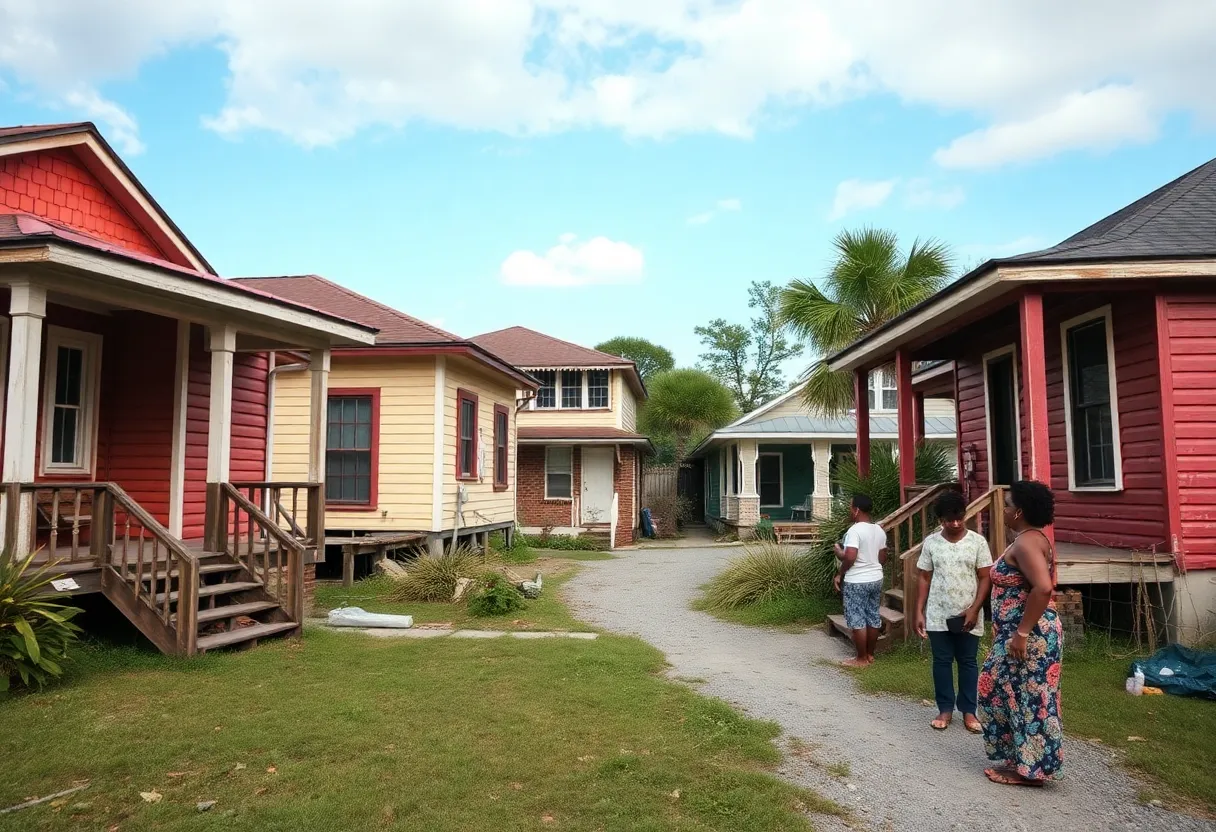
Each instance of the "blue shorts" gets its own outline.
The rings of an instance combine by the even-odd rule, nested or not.
[[[881,628],[880,608],[883,580],[860,583],[843,582],[842,589],[845,621],[848,627],[855,630],[869,627],[877,629]]]

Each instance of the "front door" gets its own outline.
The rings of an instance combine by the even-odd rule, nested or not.
[[[614,451],[613,447],[582,447],[582,483],[581,522],[585,524],[609,522],[613,488],[613,473]]]
[[[1017,397],[1017,382],[1016,363],[1012,352],[1006,352],[986,360],[986,373],[989,456],[989,486],[1008,485],[1020,479],[1019,428]]]

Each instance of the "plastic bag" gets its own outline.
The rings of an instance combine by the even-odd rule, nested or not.
[[[1139,660],[1135,663],[1144,669],[1145,684],[1162,689],[1168,694],[1216,699],[1216,652],[1194,650],[1181,645],[1170,645],[1159,650],[1146,660]]]
[[[344,607],[329,611],[328,618],[329,626],[346,627],[403,629],[411,628],[413,623],[412,616],[404,615],[370,613],[359,607]]]

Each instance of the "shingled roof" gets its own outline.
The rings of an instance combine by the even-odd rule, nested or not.
[[[647,393],[633,361],[566,341],[520,326],[514,326],[472,337],[473,342],[495,353],[516,366],[528,369],[620,368],[629,380],[637,395],[644,397]]]
[[[1000,262],[1061,262],[1065,261],[1179,257],[1216,257],[1216,158],[1200,166],[1050,248],[1013,257]]]

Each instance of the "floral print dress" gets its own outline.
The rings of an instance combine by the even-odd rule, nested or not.
[[[1006,561],[1003,553],[991,570],[991,599],[994,639],[978,680],[978,717],[982,724],[987,758],[1016,770],[1024,779],[1045,780],[1060,777],[1062,769],[1062,731],[1059,688],[1062,646],[1062,629],[1053,603],[1049,604],[1027,639],[1027,656],[1023,662],[1006,656],[1006,644],[1016,631],[1031,587],[1024,575]]]

